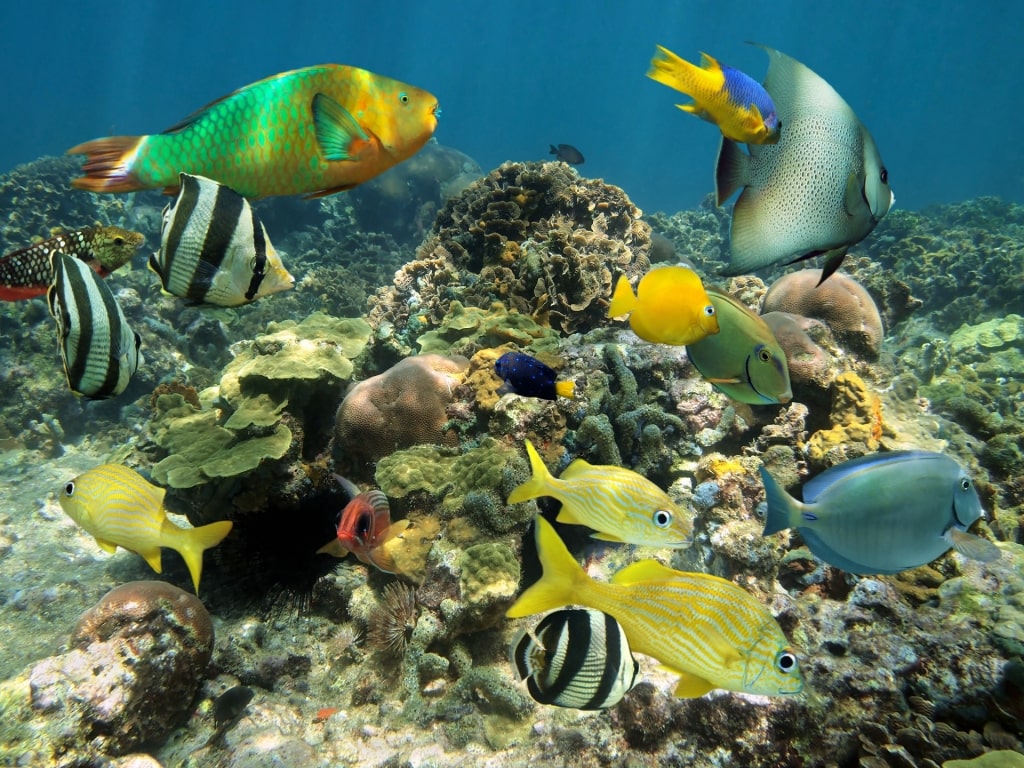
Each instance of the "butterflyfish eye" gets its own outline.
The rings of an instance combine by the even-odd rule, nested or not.
[[[715,314],[715,307],[709,303],[704,309],[704,314],[709,317],[714,316]]]
[[[70,481],[65,484],[64,488],[64,492],[66,496],[72,496],[75,489],[75,485],[74,481]]]
[[[663,529],[668,527],[671,523],[672,519],[672,513],[667,510],[660,509],[655,511],[653,517],[653,521],[656,526]]]
[[[880,179],[883,184],[888,184],[888,173],[887,169],[883,167],[880,172]]]
[[[409,98],[407,94],[404,92],[400,92],[399,95],[399,99],[400,103],[405,104],[409,103]]]
[[[788,651],[783,651],[776,655],[775,661],[776,669],[780,672],[786,674],[791,672],[796,668],[797,660],[794,654]]]
[[[960,481],[961,490],[966,491],[970,489],[971,483],[969,479],[965,478]]]
[[[771,351],[764,347],[761,347],[758,351],[758,357],[761,361],[766,363],[770,361],[772,357]]]

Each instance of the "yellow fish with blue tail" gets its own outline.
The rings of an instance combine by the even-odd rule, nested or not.
[[[741,71],[721,64],[705,53],[701,53],[701,66],[695,66],[663,47],[657,45],[657,52],[652,60],[647,77],[693,98],[693,103],[676,105],[682,110],[717,125],[725,138],[741,143],[756,144],[775,144],[779,139],[781,125],[772,98],[762,85]]]
[[[614,291],[608,310],[608,318],[630,314],[629,323],[634,332],[644,341],[672,345],[688,345],[719,332],[719,325],[714,305],[710,300],[699,276],[690,268],[683,266],[667,266],[652,269],[640,279],[635,296],[627,278],[621,275]]]
[[[527,588],[505,614],[516,619],[574,603],[609,614],[621,625],[632,651],[649,655],[679,677],[674,694],[681,698],[699,697],[716,688],[769,696],[797,694],[803,690],[803,678],[797,658],[771,613],[749,593],[731,582],[711,575],[675,571],[653,560],[638,561],[615,574],[609,584],[593,581],[571,555],[551,525],[541,517],[536,518],[535,537],[543,574],[538,582]]]
[[[102,464],[63,484],[58,499],[66,514],[92,536],[105,552],[114,553],[119,546],[140,555],[157,574],[162,572],[161,547],[173,548],[182,556],[190,573],[195,590],[198,595],[204,551],[219,544],[229,533],[233,525],[231,521],[218,521],[196,528],[181,528],[170,521],[163,506],[165,490],[148,482],[138,473],[124,465]]]
[[[680,548],[690,545],[692,538],[692,518],[681,510],[662,489],[636,472],[613,465],[592,465],[582,459],[576,459],[562,473],[560,478],[553,477],[531,442],[527,440],[525,444],[533,476],[510,493],[508,503],[513,504],[544,496],[553,497],[562,504],[556,520],[568,524],[583,525],[598,531],[591,536],[601,540],[643,545]]]
[[[765,404],[788,403],[792,398],[791,384],[785,354],[768,324],[736,298],[718,288],[708,287],[708,294],[717,311],[720,332],[687,346],[687,355],[702,376],[718,389],[735,400],[750,404]]]

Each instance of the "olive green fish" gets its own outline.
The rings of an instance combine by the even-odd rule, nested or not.
[[[72,180],[73,187],[96,192],[120,192],[154,188],[176,191],[180,172],[212,178],[248,198],[292,194],[322,196],[353,188],[417,153],[436,129],[437,98],[422,89],[355,67],[330,64],[289,71],[252,83],[208,105],[158,135],[120,136],[91,140],[67,150],[72,154],[85,154],[84,176]]]
[[[620,624],[632,651],[653,657],[680,678],[674,692],[677,697],[699,697],[716,688],[772,696],[800,693],[804,683],[796,656],[771,613],[747,591],[727,580],[712,575],[675,571],[654,560],[640,560],[616,573],[609,584],[593,581],[571,555],[550,523],[537,517],[535,535],[543,576],[520,596],[505,615],[516,619],[575,603],[611,615]]]
[[[785,354],[768,325],[740,301],[719,288],[707,287],[707,293],[716,310],[720,331],[686,347],[689,359],[701,374],[718,389],[733,399],[750,404],[788,403],[793,397]]]
[[[551,496],[563,504],[556,520],[569,524],[583,525],[597,530],[591,537],[603,540],[636,544],[679,548],[689,546],[692,533],[692,518],[681,510],[662,489],[638,473],[613,465],[594,466],[582,459],[576,459],[562,473],[560,478],[553,477],[531,442],[527,440],[525,444],[533,473],[531,478],[514,489],[508,497],[509,505],[544,496]]]
[[[871,134],[846,102],[825,80],[801,63],[772,48],[761,46],[771,58],[764,86],[774,102],[782,130],[777,144],[748,145],[749,155],[737,143],[724,138],[720,148],[716,170],[716,193],[719,206],[737,190],[744,188],[733,210],[729,274],[742,274],[782,262],[789,263],[825,254],[822,281],[838,268],[849,248],[867,236],[887,213],[894,200],[887,172]]]

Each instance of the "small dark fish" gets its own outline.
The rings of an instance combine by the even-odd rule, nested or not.
[[[548,614],[533,631],[523,631],[513,643],[510,652],[511,661],[518,678],[526,681],[531,696],[540,703],[585,710],[607,709],[617,704],[634,685],[639,671],[639,665],[632,655],[624,632],[616,620],[607,614],[591,609],[564,609]]]
[[[559,396],[571,398],[575,396],[575,381],[556,381],[556,374],[554,370],[536,358],[522,352],[509,352],[502,355],[495,363],[496,373],[505,383],[498,392],[503,393],[511,392],[521,396],[539,398],[553,401]]]
[[[92,399],[103,399],[120,395],[127,387],[131,378],[143,361],[139,348],[142,340],[131,329],[120,306],[104,281],[86,262],[59,252],[52,254],[53,282],[47,293],[49,309],[56,322],[59,347],[69,385],[73,392]]]
[[[559,144],[556,146],[551,144],[549,154],[555,155],[557,159],[570,164],[577,165],[585,163],[584,157],[580,151],[571,145],[565,144]]]
[[[205,746],[209,746],[222,738],[225,733],[237,724],[244,714],[248,704],[254,696],[253,690],[247,686],[239,685],[228,689],[214,700],[213,713],[216,728],[207,741]]]

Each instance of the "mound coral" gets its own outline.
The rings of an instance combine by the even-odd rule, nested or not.
[[[883,337],[882,320],[876,304],[868,292],[854,279],[840,272],[833,275],[819,286],[821,270],[801,270],[786,275],[772,284],[764,298],[761,313],[780,311],[817,319],[828,326],[837,340],[852,351],[871,359],[878,359]]]
[[[834,362],[829,354],[811,337],[810,332],[819,333],[823,331],[827,334],[827,329],[820,321],[787,312],[771,311],[761,316],[769,326],[785,353],[791,382],[799,395],[799,388],[804,385],[817,389],[827,389],[835,375]]]
[[[336,414],[334,452],[336,457],[353,455],[374,461],[402,448],[425,443],[441,443],[446,441],[447,406],[453,401],[453,389],[461,383],[469,362],[465,357],[429,354],[404,359],[384,372],[356,384],[344,398]]]
[[[847,372],[838,376],[833,383],[833,399],[830,420],[833,426],[813,433],[807,441],[806,454],[810,462],[819,466],[832,465],[878,449],[882,436],[887,431],[883,419],[881,402],[878,395],[870,390],[865,383],[856,373]]]

